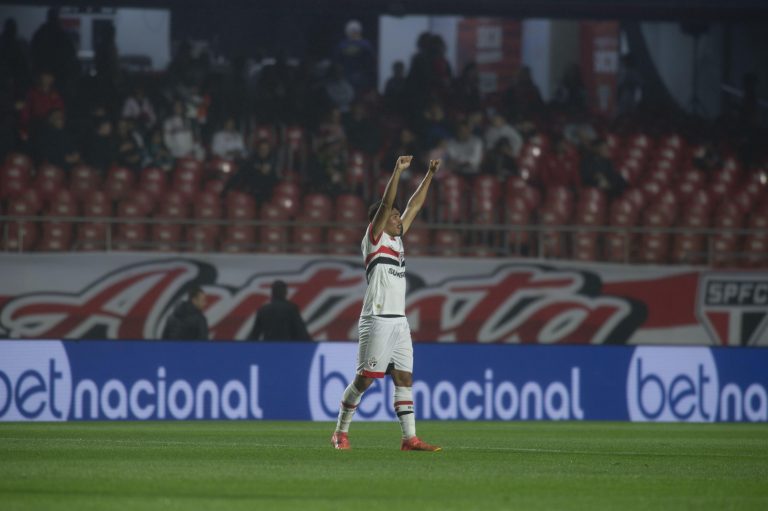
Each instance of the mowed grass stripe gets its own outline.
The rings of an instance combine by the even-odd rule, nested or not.
[[[443,453],[403,453],[398,450],[399,428],[396,423],[355,423],[352,430],[353,451],[336,453],[328,446],[332,423],[278,422],[200,422],[0,424],[0,509],[392,509],[618,509],[768,509],[768,426],[745,424],[653,424],[517,422],[505,423],[420,421],[419,432],[426,439],[445,446]]]

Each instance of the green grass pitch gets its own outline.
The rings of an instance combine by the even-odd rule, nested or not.
[[[419,422],[418,429],[424,439],[444,446],[443,453],[399,452],[399,426],[395,423],[354,423],[351,430],[352,452],[333,451],[329,445],[332,423],[282,422],[236,422],[0,424],[0,509],[113,510],[388,510],[632,510],[636,509],[661,510],[768,510],[768,424],[668,424],[513,422]]]

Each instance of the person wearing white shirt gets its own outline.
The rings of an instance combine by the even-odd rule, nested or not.
[[[458,126],[456,137],[448,140],[445,146],[445,153],[450,165],[451,170],[464,174],[475,174],[479,172],[481,162],[483,155],[483,144],[480,138],[472,134],[469,127],[465,122]]]
[[[213,134],[211,151],[214,155],[221,158],[231,160],[239,159],[245,157],[247,152],[245,146],[244,138],[241,132],[236,129],[236,124],[234,119],[230,117],[225,121],[222,129]]]
[[[516,159],[519,155],[523,145],[523,138],[517,130],[507,122],[503,116],[499,114],[492,115],[490,126],[486,129],[485,136],[485,147],[489,150],[493,150],[500,139],[505,138],[509,141],[514,156]]]

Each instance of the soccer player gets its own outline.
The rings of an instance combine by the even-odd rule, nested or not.
[[[440,164],[440,160],[431,160],[426,175],[409,201],[402,215],[394,205],[401,173],[410,166],[412,156],[400,156],[385,189],[383,198],[369,208],[369,223],[361,245],[368,284],[359,321],[359,343],[355,378],[343,393],[336,429],[330,441],[335,449],[350,449],[348,432],[351,421],[364,393],[375,379],[390,375],[394,383],[394,409],[402,430],[401,450],[440,451],[440,447],[427,444],[416,436],[414,405],[412,388],[413,350],[409,326],[405,314],[405,297],[406,285],[404,252],[402,238],[408,231],[424,202],[432,179]]]

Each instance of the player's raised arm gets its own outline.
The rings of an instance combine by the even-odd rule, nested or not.
[[[409,200],[406,208],[401,217],[403,228],[403,235],[408,231],[413,221],[418,214],[425,200],[432,178],[437,171],[440,165],[440,160],[430,160],[429,168],[425,176],[412,196]]]
[[[374,239],[378,239],[385,227],[391,212],[392,207],[397,194],[397,190],[400,178],[402,172],[410,166],[412,156],[400,156],[397,161],[393,173],[388,182],[385,189],[380,206],[375,215],[372,222],[372,233]]]

